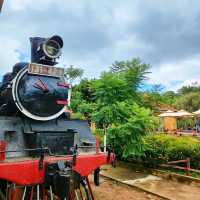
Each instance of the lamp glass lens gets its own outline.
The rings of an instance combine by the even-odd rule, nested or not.
[[[45,48],[47,55],[47,56],[51,57],[55,57],[59,54],[60,50],[60,47],[58,43],[52,40],[50,40],[45,44]]]

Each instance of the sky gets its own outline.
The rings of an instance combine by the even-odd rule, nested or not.
[[[162,84],[166,90],[173,90],[175,91],[184,85],[200,85],[200,0],[138,0],[77,0],[5,0],[0,19],[0,76],[7,72],[12,70],[12,66],[17,62],[22,61],[29,61],[30,53],[30,46],[29,37],[40,36],[49,37],[55,34],[62,36],[64,41],[63,53],[59,66],[67,66],[72,65],[83,68],[85,72],[84,76],[88,78],[98,77],[102,71],[107,70],[116,61],[129,60],[136,57],[151,65],[151,73],[146,85],[158,84]]]

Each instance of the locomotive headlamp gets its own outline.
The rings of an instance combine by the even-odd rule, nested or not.
[[[43,64],[52,66],[56,64],[57,64],[56,59],[61,55],[61,51],[63,46],[63,41],[61,37],[57,35],[55,35],[49,38],[34,37],[30,38],[31,46],[31,62],[34,63]]]
[[[60,36],[56,36],[56,35],[52,37],[46,41],[42,44],[42,48],[46,56],[53,59],[59,57],[61,54],[61,50],[63,46],[63,41],[61,37]]]

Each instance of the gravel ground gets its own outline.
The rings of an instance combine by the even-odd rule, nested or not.
[[[106,165],[102,167],[101,174],[121,181],[136,186],[145,190],[153,192],[155,194],[157,194],[172,200],[200,200],[200,185],[190,184],[175,181],[156,176],[152,176],[152,174],[144,169],[141,168],[137,165],[132,164],[130,163],[118,162],[116,168],[112,168],[110,165]]]
[[[127,186],[123,186],[119,184],[113,182],[109,180],[101,178],[101,182],[100,186],[96,187],[93,182],[92,180],[91,183],[91,184],[95,198],[95,200],[162,200],[162,199],[147,193],[143,192],[141,192],[133,188]]]

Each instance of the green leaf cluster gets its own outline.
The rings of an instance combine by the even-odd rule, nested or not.
[[[70,67],[66,68],[64,75],[67,81],[72,84],[72,83],[75,79],[83,77],[82,76],[84,71],[83,70],[83,69],[75,67],[71,65]]]
[[[117,126],[113,126],[109,129],[109,133],[108,136],[109,140],[112,145],[116,149],[119,156],[127,159],[131,157],[135,157],[143,155],[144,150],[143,141],[143,136],[144,136],[150,133],[154,130],[157,125],[158,122],[156,118],[152,116],[152,112],[150,110],[143,107],[138,106],[137,104],[132,104],[134,105],[130,105],[130,113],[129,118],[126,119],[126,122],[122,123]]]
[[[190,112],[193,112],[199,109],[200,109],[200,92],[189,92],[191,93],[187,93],[180,96],[177,99],[175,104],[178,109],[182,109],[186,110]]]
[[[180,137],[169,135],[161,134],[157,134],[155,135],[149,135],[144,138],[144,147],[145,149],[144,154],[142,157],[143,161],[147,163],[148,165],[152,166],[156,166],[162,163],[166,163],[165,164],[169,161],[173,161],[185,159],[190,158],[191,160],[191,167],[196,169],[200,169],[200,140],[196,138],[192,137]]]

